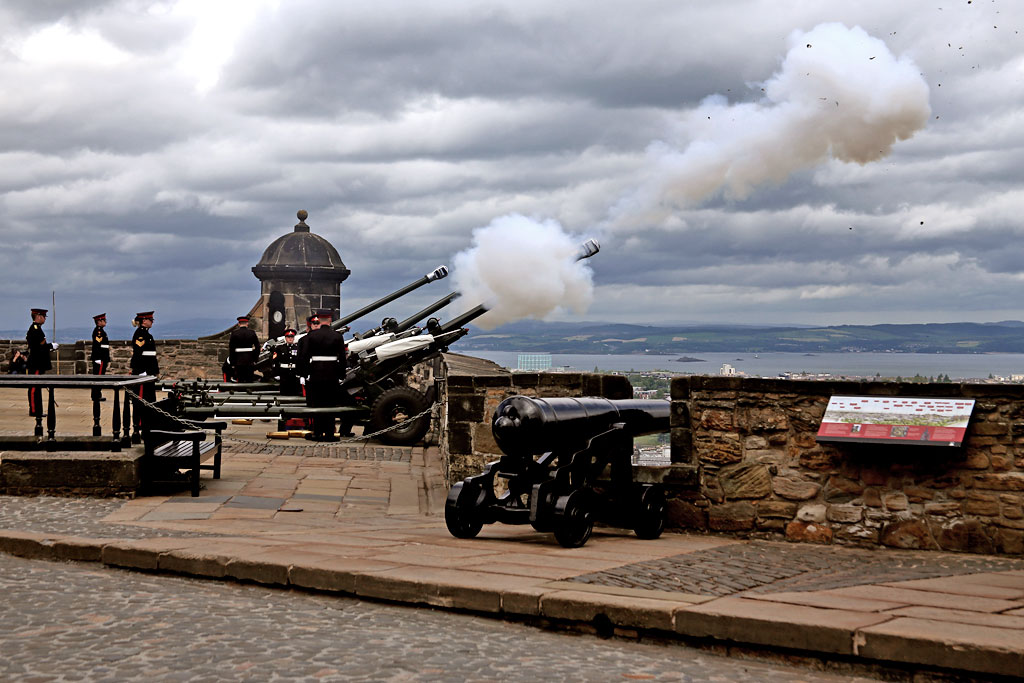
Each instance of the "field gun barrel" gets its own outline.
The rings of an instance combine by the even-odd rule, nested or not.
[[[428,283],[447,277],[449,271],[447,266],[442,265],[414,282],[352,313],[342,317],[332,323],[331,327],[336,330],[357,320],[367,314],[399,298]]]
[[[411,328],[419,322],[446,306],[455,299],[462,295],[458,292],[453,292],[442,298],[404,320],[398,323],[392,331],[396,333],[403,332]]]

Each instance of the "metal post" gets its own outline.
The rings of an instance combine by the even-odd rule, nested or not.
[[[112,451],[119,452],[121,448],[120,435],[121,424],[120,419],[121,415],[120,408],[120,389],[115,387],[113,399],[113,414],[112,418],[113,438],[113,446]]]
[[[100,425],[100,390],[97,389],[92,390],[93,414],[93,436],[97,437],[101,436],[102,432]]]
[[[130,447],[131,443],[130,435],[131,423],[131,413],[130,404],[131,402],[129,393],[133,389],[130,387],[125,387],[125,393],[122,419],[123,427],[122,445],[125,447]]]
[[[56,413],[55,411],[56,405],[54,397],[54,388],[52,386],[47,387],[48,393],[47,426],[48,433],[47,437],[47,441],[55,445],[55,429]]]

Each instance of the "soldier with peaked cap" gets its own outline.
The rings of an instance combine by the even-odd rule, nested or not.
[[[47,342],[43,326],[46,320],[47,309],[32,308],[31,313],[33,321],[26,335],[28,346],[28,353],[27,374],[32,375],[44,374],[52,368],[50,352],[58,348],[58,344]],[[41,389],[32,386],[28,391],[29,415],[35,417],[43,417]]]
[[[155,311],[139,312],[133,321],[137,328],[132,338],[132,356],[130,362],[131,374],[143,376],[158,376],[159,370],[155,340],[149,331],[153,324]],[[139,385],[138,392],[139,397],[150,402],[155,402],[155,382]],[[141,411],[136,411],[135,424],[141,425]]]
[[[276,346],[273,351],[274,375],[279,382],[282,395],[302,395],[302,390],[297,372],[298,358],[298,345],[295,340],[297,331],[293,328],[288,328],[284,330],[285,343]]]
[[[307,372],[306,387],[306,405],[310,407],[331,407],[339,405],[339,382],[345,378],[346,360],[346,351],[343,335],[327,325],[320,324],[319,317],[314,317],[312,321],[315,327],[300,343],[299,358],[301,368]],[[320,441],[336,441],[335,432],[335,418],[331,416],[316,416],[313,420],[313,439]]]
[[[106,374],[110,359],[109,340],[104,328],[106,324],[106,313],[93,316],[95,327],[91,336],[91,374],[98,375]],[[94,389],[91,397],[95,400],[103,400],[98,389]]]
[[[230,334],[228,362],[233,371],[234,378],[239,382],[252,382],[254,378],[254,368],[257,358],[260,345],[256,332],[248,328],[249,316],[239,316],[237,319],[238,327]]]

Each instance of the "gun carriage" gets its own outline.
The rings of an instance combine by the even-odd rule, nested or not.
[[[163,382],[160,387],[170,393],[177,412],[191,419],[222,418],[286,419],[311,417],[315,414],[335,414],[348,424],[361,424],[374,432],[393,427],[379,436],[383,442],[398,445],[409,445],[420,441],[429,428],[429,415],[422,415],[433,403],[437,392],[433,386],[422,392],[406,384],[407,375],[413,366],[436,357],[468,332],[463,326],[486,312],[487,308],[479,306],[445,324],[432,317],[423,329],[414,324],[450,303],[458,294],[453,292],[403,321],[385,318],[381,326],[353,338],[348,345],[350,363],[345,378],[339,385],[338,406],[330,408],[308,408],[303,397],[281,395],[277,384],[268,381],[241,383],[201,380]],[[331,324],[336,329],[346,329],[349,323],[422,285],[447,275],[447,269],[442,267],[415,282]],[[258,362],[267,378],[273,349],[283,339],[271,341]]]
[[[497,408],[492,419],[492,434],[504,456],[486,466],[483,472],[455,484],[450,490],[445,507],[445,523],[454,537],[474,538],[486,523],[529,524],[538,531],[551,532],[563,547],[581,547],[589,540],[595,522],[633,530],[640,539],[656,539],[664,530],[666,502],[660,485],[634,483],[632,475],[632,437],[669,430],[669,401],[652,400],[612,400],[601,398],[535,398],[517,396],[506,399]],[[497,479],[505,480],[505,490],[499,495],[496,490]]]

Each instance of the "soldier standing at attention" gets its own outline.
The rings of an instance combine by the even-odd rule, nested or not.
[[[93,316],[95,326],[91,338],[91,347],[92,375],[105,375],[110,361],[109,340],[104,328],[107,322],[105,313]],[[106,400],[101,397],[99,389],[93,389],[92,394],[93,400]]]
[[[153,326],[154,316],[154,311],[138,313],[132,323],[138,327],[132,337],[132,357],[130,363],[131,374],[142,376],[158,376],[159,370],[155,341],[149,330]],[[155,383],[138,384],[138,395],[144,400],[155,403]],[[141,411],[137,410],[135,414],[135,423],[141,426]]]
[[[43,327],[45,323],[48,310],[44,309],[32,308],[31,313],[33,322],[26,335],[28,346],[28,353],[27,374],[32,375],[44,374],[52,368],[50,352],[58,348],[58,344],[47,342]],[[29,415],[35,417],[43,417],[41,389],[32,386],[28,391]]]
[[[313,317],[314,329],[300,342],[300,366],[308,372],[306,383],[306,405],[310,407],[331,407],[339,405],[339,383],[345,376],[346,363],[345,344],[342,334],[336,331],[329,326],[320,324],[319,318]],[[313,439],[319,441],[337,441],[335,434],[335,420],[333,416],[314,416],[313,421]]]
[[[239,382],[254,382],[254,367],[257,357],[260,344],[256,333],[248,328],[249,316],[238,316],[237,321],[237,328],[230,334],[228,362],[233,370],[234,379]]]
[[[276,347],[273,353],[274,369],[275,378],[279,380],[281,395],[302,395],[302,391],[297,374],[298,354],[298,346],[295,341],[296,330],[288,327],[284,332],[285,343]]]

